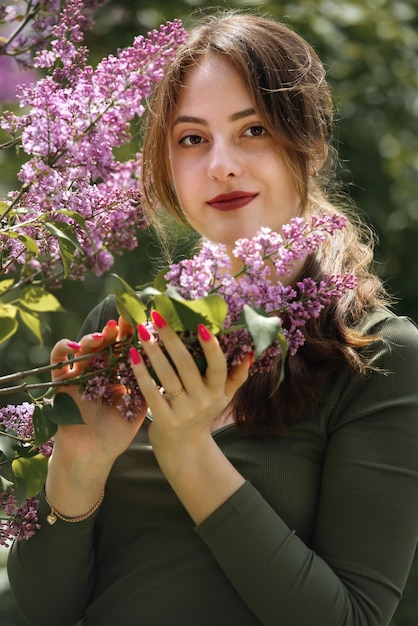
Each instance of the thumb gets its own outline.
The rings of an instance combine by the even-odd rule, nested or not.
[[[231,367],[228,374],[225,386],[225,393],[227,397],[232,399],[238,389],[245,383],[248,378],[250,368],[254,360],[254,353],[252,350],[245,355],[240,363]]]

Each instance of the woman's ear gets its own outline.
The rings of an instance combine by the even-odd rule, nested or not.
[[[312,177],[316,177],[322,168],[324,164],[327,159],[329,150],[328,145],[321,144],[313,153],[312,157],[310,161],[309,174]]]

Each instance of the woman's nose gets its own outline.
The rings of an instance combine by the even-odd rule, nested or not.
[[[221,142],[217,143],[214,143],[209,153],[208,174],[210,178],[218,180],[225,180],[229,178],[239,176],[242,170],[242,161],[240,157],[238,148],[225,142]]]

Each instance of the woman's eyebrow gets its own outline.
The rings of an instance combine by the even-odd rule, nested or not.
[[[256,112],[254,108],[250,108],[239,112],[238,112],[230,116],[230,121],[235,121],[245,117],[248,117],[252,115],[256,114]]]
[[[183,123],[192,123],[200,125],[208,126],[208,122],[203,118],[193,116],[185,115],[180,115],[175,119],[173,123],[173,127],[178,124]],[[256,112],[254,108],[251,108],[232,114],[229,118],[230,121],[236,121],[242,118],[250,116],[255,114]]]

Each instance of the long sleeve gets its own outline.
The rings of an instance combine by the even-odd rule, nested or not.
[[[81,619],[92,590],[93,582],[94,553],[93,544],[93,530],[97,513],[82,522],[72,523],[64,522],[58,518],[53,526],[49,525],[46,518],[50,510],[41,494],[38,513],[42,528],[28,541],[15,541],[11,547],[8,560],[8,574],[15,599],[23,615],[31,626],[72,626]]]
[[[400,598],[413,557],[418,531],[418,331],[410,321],[387,314],[377,327],[371,319],[367,332],[379,332],[382,339],[373,344],[372,363],[375,368],[369,376],[352,378],[343,366],[331,377],[319,406],[282,437],[256,438],[231,424],[212,434],[221,449],[247,480],[243,487],[193,531],[193,522],[163,476],[149,443],[147,419],[129,449],[117,459],[108,480],[104,502],[95,516],[75,525],[59,521],[51,528],[46,521],[48,510],[42,499],[39,507],[43,528],[27,541],[14,544],[9,555],[9,578],[19,607],[32,626],[71,626],[82,617],[84,626],[112,626],[116,623],[136,623],[139,617],[146,626],[161,626],[169,621],[171,626],[205,626],[239,624],[243,626],[387,626]],[[114,303],[110,300],[90,318],[85,332],[94,331],[108,313],[114,318]]]
[[[262,623],[268,626],[279,624],[290,626],[387,626],[399,600],[412,562],[418,534],[418,331],[408,320],[390,317],[377,329],[383,338],[374,345],[373,365],[376,369],[366,378],[349,379],[341,375],[330,382],[322,409],[326,444],[318,493],[319,497],[309,537],[304,541],[252,484],[248,483],[195,530],[208,545],[235,588]],[[276,476],[277,490],[286,489],[283,474]],[[299,498],[297,477],[293,483],[295,500]]]
[[[41,493],[38,512],[41,529],[28,541],[15,541],[10,549],[8,557],[8,574],[14,597],[24,617],[34,626],[72,626],[82,618],[94,584],[94,530],[97,513],[82,522],[66,523],[58,518],[53,526],[49,525],[46,518],[50,510]],[[101,329],[109,319],[117,315],[114,297],[108,297],[92,310],[85,322],[81,335]]]

